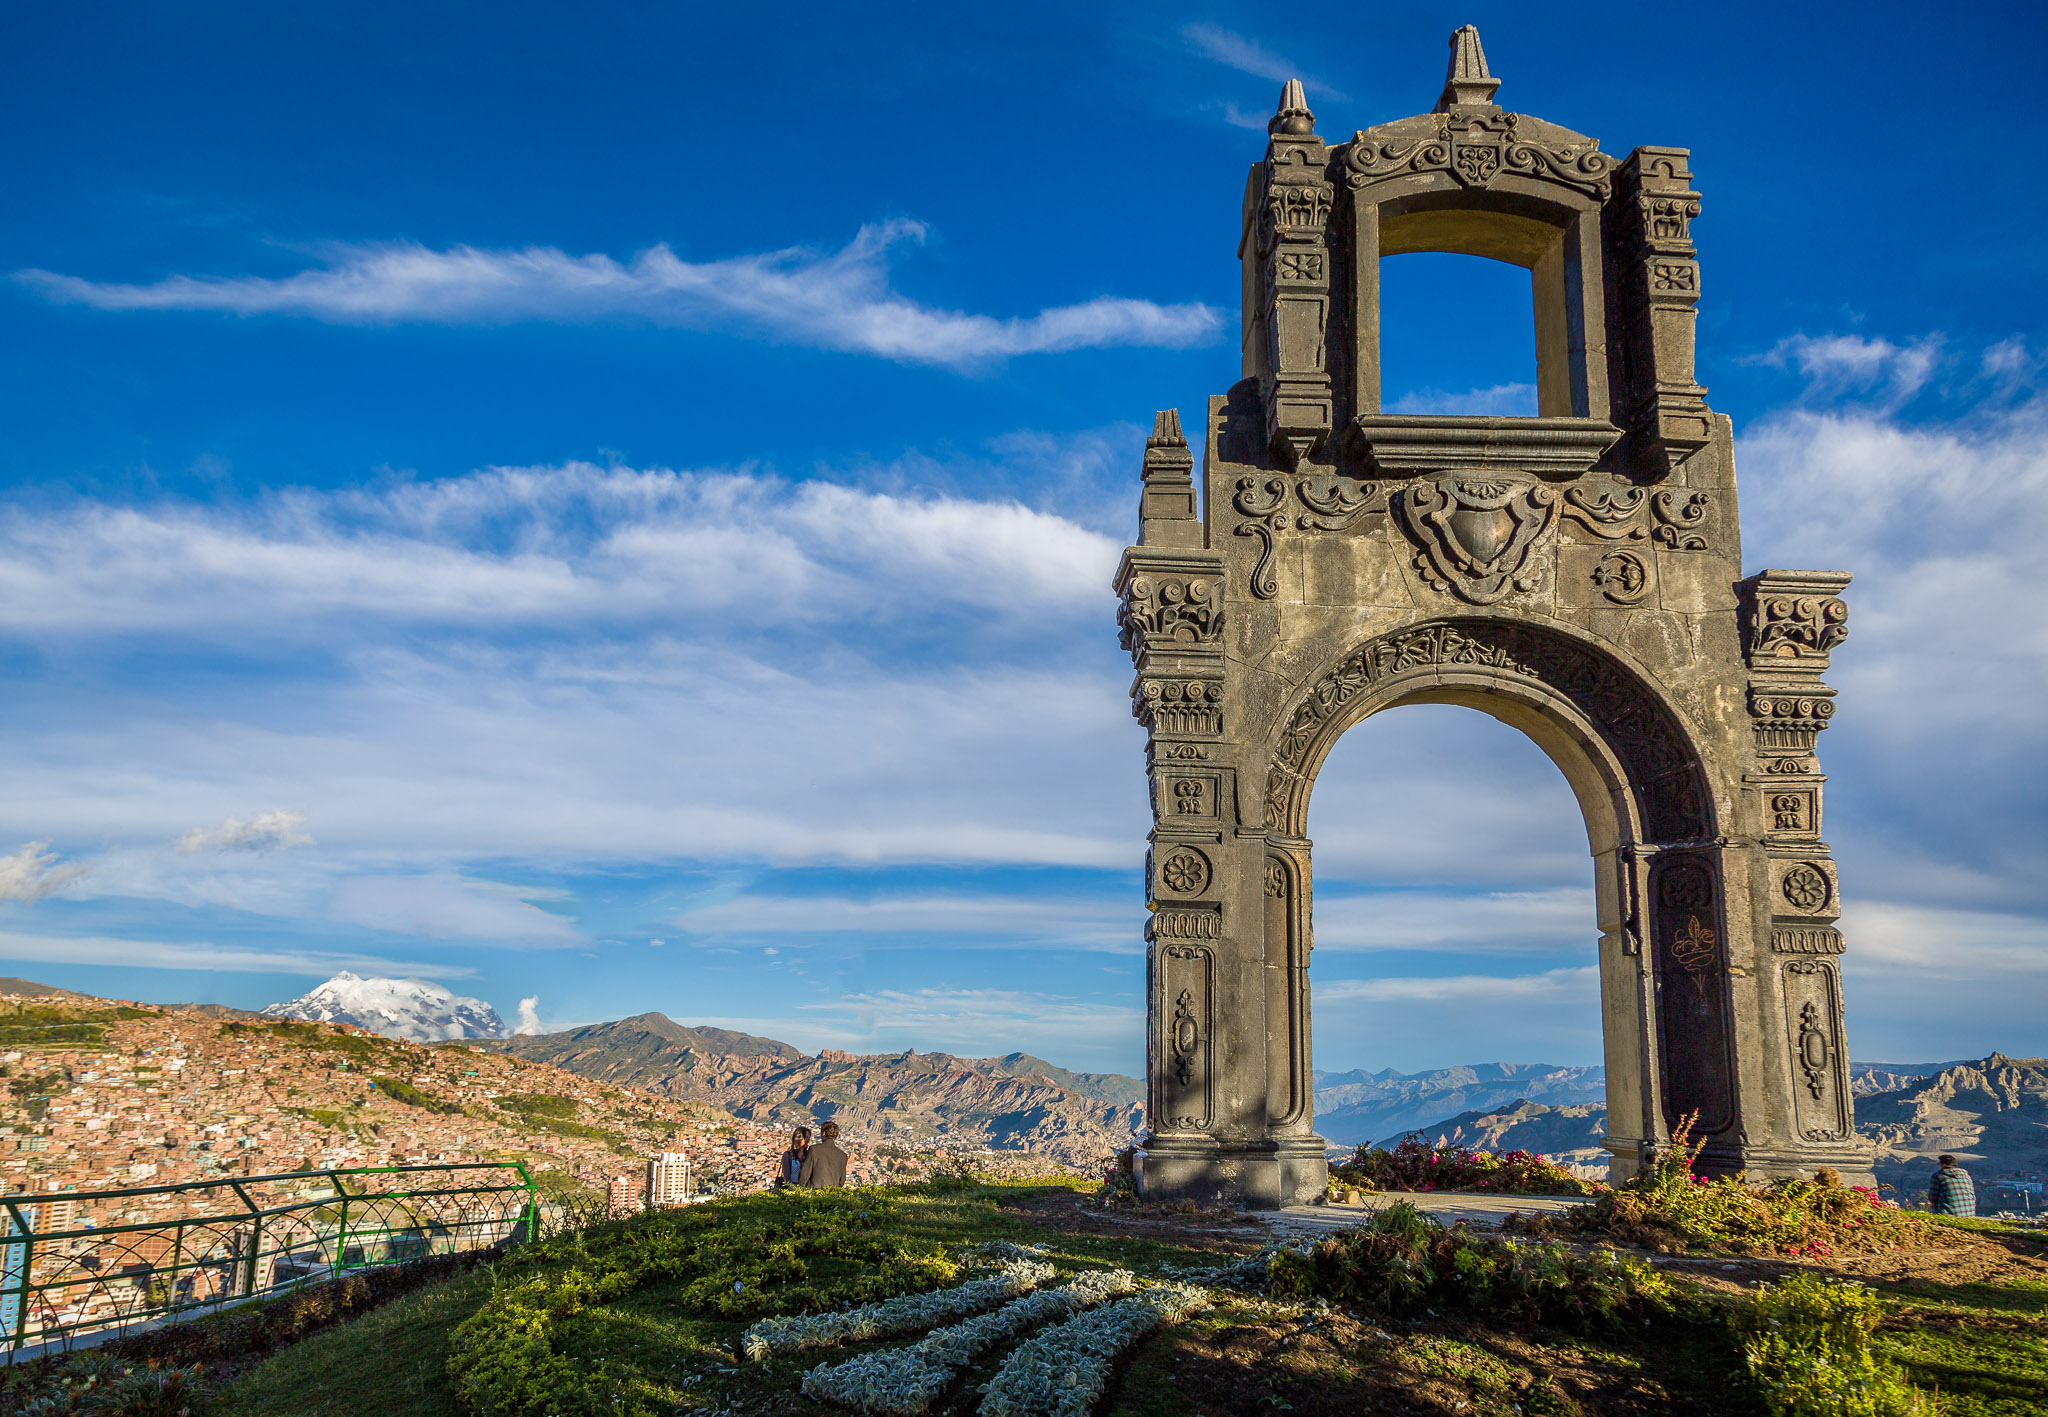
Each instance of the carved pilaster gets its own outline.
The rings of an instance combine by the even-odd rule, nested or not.
[[[1261,366],[1261,390],[1269,446],[1290,468],[1325,445],[1332,427],[1332,387],[1327,355],[1331,262],[1326,233],[1335,190],[1325,178],[1329,150],[1313,130],[1313,119],[1298,81],[1290,80],[1284,89],[1279,110],[1269,124],[1271,136],[1262,172],[1263,186],[1256,208],[1246,214],[1255,225],[1249,254],[1256,258],[1265,344]]]
[[[1639,470],[1655,477],[1666,475],[1712,438],[1712,418],[1704,402],[1705,388],[1696,382],[1694,358],[1695,318],[1700,291],[1700,272],[1689,224],[1699,211],[1700,195],[1691,189],[1687,149],[1642,146],[1620,165],[1609,210],[1616,247],[1613,263],[1624,335],[1622,352],[1627,371],[1615,418],[1630,431],[1632,460]]]

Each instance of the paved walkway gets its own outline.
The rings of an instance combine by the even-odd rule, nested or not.
[[[1282,1235],[1314,1234],[1350,1228],[1362,1223],[1378,1210],[1405,1201],[1449,1223],[1460,1219],[1489,1227],[1497,1225],[1508,1213],[1561,1213],[1588,1203],[1587,1198],[1433,1192],[1429,1193],[1378,1192],[1365,1194],[1360,1204],[1300,1205],[1277,1211],[1249,1212]]]

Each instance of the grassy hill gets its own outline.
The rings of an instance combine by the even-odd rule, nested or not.
[[[201,1351],[214,1355],[188,1410],[197,1417],[528,1417],[709,1412],[745,1417],[835,1410],[801,1391],[807,1371],[873,1353],[886,1363],[934,1320],[878,1338],[736,1360],[741,1334],[764,1315],[842,1315],[848,1306],[941,1291],[992,1271],[970,1267],[988,1244],[1036,1247],[979,1261],[1046,1264],[1066,1276],[1129,1270],[1140,1285],[1194,1276],[1209,1307],[1119,1349],[1075,1351],[1074,1369],[1100,1367],[1107,1385],[1094,1417],[1268,1417],[1268,1413],[1377,1414],[1768,1417],[1727,1319],[1747,1311],[1759,1285],[1796,1272],[1849,1277],[1877,1288],[1875,1355],[1942,1396],[1942,1417],[2033,1417],[2048,1404],[2048,1258],[2042,1238],[1996,1227],[1922,1224],[1928,1249],[1815,1259],[1635,1254],[1617,1261],[1593,1249],[1499,1242],[1391,1215],[1287,1260],[1260,1257],[1266,1230],[1232,1214],[1106,1210],[1085,1183],[955,1184],[752,1197],[600,1226],[434,1283],[291,1344],[235,1348],[235,1320],[142,1336],[114,1349],[117,1362],[158,1358],[157,1384]],[[963,1359],[929,1410],[935,1417],[966,1417],[981,1411],[982,1391],[1033,1332],[1030,1327]],[[1421,1279],[1406,1260],[1374,1270],[1432,1286],[1425,1294],[1350,1278],[1411,1242],[1435,1247],[1451,1279]],[[1472,1277],[1543,1250],[1534,1289],[1488,1286]],[[0,1378],[0,1410],[16,1410],[35,1384],[61,1377],[20,1370]],[[178,1404],[108,1408],[85,1402],[60,1409],[83,1414],[180,1411]],[[1576,1306],[1592,1299],[1617,1306],[1609,1317]]]

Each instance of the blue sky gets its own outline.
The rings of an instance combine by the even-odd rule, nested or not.
[[[1702,192],[1701,376],[1739,433],[1747,564],[1852,569],[1853,636],[1836,658],[1828,828],[1848,893],[1850,1039],[1865,1059],[2048,1052],[2047,714],[2048,432],[2044,153],[2003,110],[2010,56],[2043,49],[2037,8],[1712,7],[1674,24],[1627,6],[1092,7],[563,5],[56,6],[16,15],[0,66],[0,134],[14,219],[0,227],[0,970],[107,994],[262,1005],[343,969],[428,976],[554,1027],[652,1008],[822,1046],[1038,1052],[1078,1068],[1140,1066],[1143,785],[1107,579],[1134,520],[1137,457],[1153,409],[1198,410],[1235,379],[1237,203],[1282,78],[1301,75],[1326,136],[1429,108],[1454,26],[1478,23],[1507,105],[1629,147],[1689,145]],[[1571,795],[1532,745],[1474,713],[1418,707],[1366,723],[1340,744],[1317,794],[1316,1063],[1331,1068],[1597,1060],[1589,864]],[[1387,262],[1388,395],[1406,408],[1525,410],[1533,369],[1525,276],[1481,261],[1403,256]]]

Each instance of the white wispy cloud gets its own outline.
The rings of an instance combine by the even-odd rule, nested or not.
[[[110,311],[199,310],[247,316],[290,315],[337,323],[495,323],[530,320],[577,321],[625,315],[667,324],[734,329],[795,343],[928,365],[967,366],[1023,355],[1112,346],[1186,347],[1211,341],[1223,325],[1220,315],[1206,305],[1101,297],[1012,319],[932,308],[891,289],[889,252],[926,238],[923,224],[901,219],[862,227],[850,244],[827,255],[799,248],[692,263],[660,244],[622,262],[603,254],[573,256],[552,247],[492,250],[461,246],[439,251],[411,243],[327,247],[324,266],[279,278],[174,275],[148,284],[104,282],[42,270],[20,270],[14,279],[48,299]]]
[[[104,634],[133,629],[290,625],[312,616],[499,625],[665,619],[695,611],[751,626],[860,620],[932,606],[1013,616],[1100,608],[1119,547],[1111,537],[1017,502],[925,493],[899,493],[761,475],[571,465],[496,469],[434,482],[338,493],[288,490],[253,506],[119,505],[83,500],[60,509],[0,508],[0,583],[16,633],[41,629]]]
[[[1431,890],[1388,890],[1356,895],[1318,889],[1314,941],[1317,948],[1348,952],[1403,950],[1450,946],[1475,953],[1551,952],[1575,945],[1590,949],[1598,934],[1595,902],[1591,888],[1562,887],[1536,891],[1474,893]]]
[[[344,969],[368,976],[412,976],[441,979],[474,977],[475,969],[432,962],[394,960],[374,955],[284,948],[257,949],[200,942],[179,942],[94,936],[45,936],[0,930],[0,959],[45,963],[300,976],[325,979]]]
[[[215,828],[194,828],[181,835],[174,845],[180,853],[190,854],[206,851],[266,851],[313,844],[313,838],[302,830],[307,817],[301,811],[275,810],[257,814],[245,821],[231,815]]]
[[[1389,403],[1385,411],[1391,414],[1427,414],[1493,416],[1535,416],[1538,410],[1536,385],[1520,382],[1457,391],[1428,388],[1411,390]]]
[[[31,902],[45,898],[86,873],[91,863],[59,863],[56,854],[49,851],[47,842],[31,842],[0,858],[0,901],[9,900]]]
[[[1940,366],[1945,342],[1939,334],[1899,343],[1883,338],[1848,334],[1808,335],[1801,333],[1785,338],[1754,361],[1773,367],[1795,369],[1808,380],[1809,396],[1832,397],[1847,392],[1880,394],[1892,407],[1904,403],[1924,388]]]
[[[968,942],[1035,940],[1074,949],[1141,953],[1144,911],[1140,901],[1104,902],[1078,896],[1041,891],[1031,895],[893,894],[872,897],[743,895],[684,913],[669,922],[694,935],[722,940],[752,936],[805,934],[946,935]]]
[[[990,1056],[1024,1048],[1054,1046],[1063,1050],[1063,1056],[1093,1056],[1107,1040],[1121,1054],[1124,1039],[1137,1035],[1143,1027],[1143,1009],[1123,1003],[1086,1000],[1046,993],[992,989],[932,989],[856,992],[836,1000],[804,1005],[807,1011],[840,1017],[843,1034],[856,1046],[879,1048],[911,1046],[972,1056]]]
[[[1318,96],[1341,100],[1346,96],[1333,87],[1305,73],[1300,66],[1273,52],[1253,38],[1208,22],[1185,24],[1180,31],[1181,38],[1192,51],[1209,60],[1246,74],[1278,83],[1294,78],[1301,79],[1305,87]],[[1256,125],[1263,130],[1265,120],[1261,115]]]
[[[508,892],[497,882],[472,882],[448,873],[422,876],[358,876],[341,881],[331,907],[336,918],[377,929],[444,940],[471,940],[507,944],[574,945],[586,943],[573,920],[541,909]]]
[[[1354,1003],[1444,1003],[1477,1004],[1511,1001],[1523,1006],[1545,1002],[1580,1002],[1598,999],[1598,967],[1589,965],[1514,976],[1470,975],[1419,976],[1335,981],[1316,988],[1318,1001]]]

